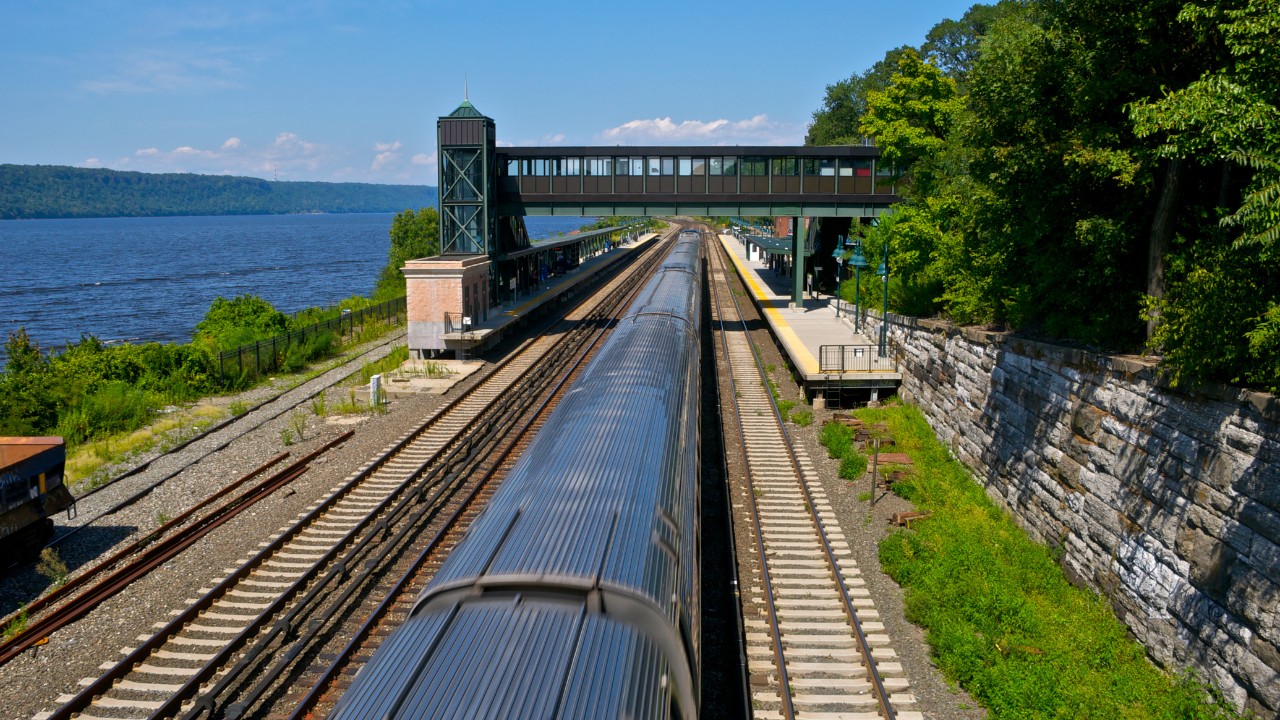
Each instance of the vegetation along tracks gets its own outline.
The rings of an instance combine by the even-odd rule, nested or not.
[[[348,600],[355,604],[382,577],[381,565],[393,555],[387,550],[395,540],[413,537],[435,517],[455,514],[468,493],[462,487],[475,460],[492,454],[492,443],[503,438],[534,401],[537,389],[551,383],[558,366],[578,355],[582,346],[611,315],[583,305],[570,313],[571,324],[532,340],[478,384],[438,411],[422,426],[399,440],[270,540],[153,635],[140,636],[141,646],[129,649],[102,677],[82,681],[83,691],[60,699],[63,705],[45,717],[113,718],[174,715],[237,717],[261,695],[269,695],[275,682],[290,675],[289,663],[307,656],[316,642],[324,644],[325,629],[337,623]],[[616,280],[594,296],[616,306],[620,295]]]
[[[905,678],[823,490],[811,481],[815,471],[804,450],[791,443],[773,397],[769,383],[732,291],[721,249],[713,242],[710,251],[713,330],[719,333],[717,348],[730,372],[729,390],[722,403],[736,419],[738,448],[747,466],[745,505],[755,557],[740,572],[743,589],[748,662],[753,680],[752,699],[756,718],[849,717],[920,718],[919,712],[900,712],[899,708],[914,704]]]
[[[275,395],[217,424],[158,457],[148,461],[118,476],[111,481],[77,497],[78,512],[76,518],[69,520],[48,546],[55,546],[100,518],[111,515],[136,502],[180,473],[210,456],[224,450],[237,439],[290,412],[328,388],[341,382],[360,370],[363,363],[379,359],[390,353],[404,334],[403,330],[391,334],[390,338],[361,353],[344,363],[281,393]]]

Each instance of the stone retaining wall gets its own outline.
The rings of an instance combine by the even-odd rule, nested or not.
[[[1062,563],[1074,580],[1100,591],[1157,662],[1169,668],[1192,666],[1214,682],[1237,707],[1250,707],[1269,719],[1280,711],[1280,402],[1273,396],[1212,387],[1192,395],[1170,389],[1149,363],[890,315],[890,341],[903,363],[902,398],[922,408],[939,437],[1029,533],[1048,545],[1065,546]],[[879,319],[870,316],[871,336],[879,332]]]

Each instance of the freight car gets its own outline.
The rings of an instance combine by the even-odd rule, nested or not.
[[[74,500],[64,483],[65,445],[62,437],[0,437],[0,545],[24,551],[38,548],[51,532],[53,524],[52,516],[63,509],[71,513],[74,507]]]
[[[478,518],[416,602],[407,620],[385,641],[340,700],[332,720],[416,718],[696,718],[699,709],[700,615],[698,516],[701,260],[701,235],[687,231],[631,305],[593,361],[569,391]]]

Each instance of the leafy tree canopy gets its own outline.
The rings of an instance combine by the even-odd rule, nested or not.
[[[395,216],[389,232],[391,240],[388,263],[379,277],[374,293],[375,298],[382,299],[404,295],[406,290],[405,280],[401,270],[408,260],[431,256],[439,254],[439,218],[437,210],[431,206],[417,210],[406,209]]]

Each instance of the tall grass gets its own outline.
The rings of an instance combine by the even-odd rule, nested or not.
[[[1153,666],[1102,597],[1069,584],[1052,551],[1030,539],[1007,514],[992,503],[978,483],[936,440],[924,416],[914,407],[858,410],[858,416],[868,423],[887,422],[898,449],[912,457],[916,471],[893,485],[893,490],[931,514],[929,518],[891,534],[880,543],[879,556],[885,571],[904,588],[907,618],[925,628],[933,656],[944,674],[974,695],[997,718],[1230,718],[1234,712],[1209,698],[1204,686],[1191,677],[1172,677]],[[824,426],[821,438],[831,451],[842,446],[846,433]]]

